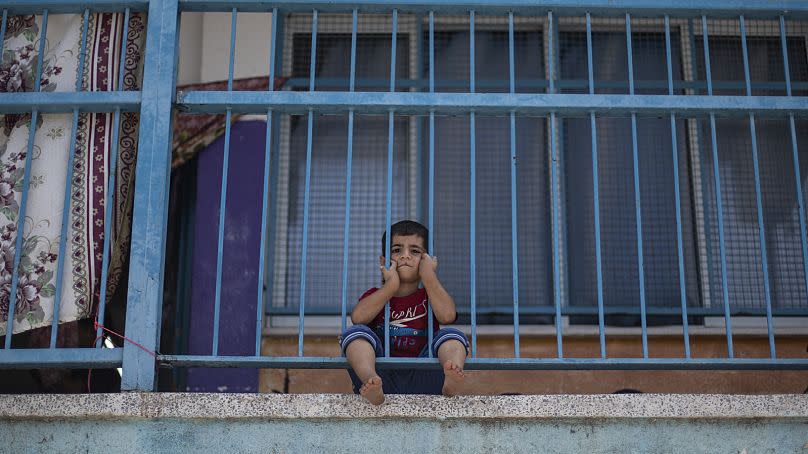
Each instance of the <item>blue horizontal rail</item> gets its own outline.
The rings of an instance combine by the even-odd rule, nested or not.
[[[785,13],[788,18],[808,16],[808,3],[795,0],[753,1],[733,0],[719,0],[708,2],[697,0],[612,0],[607,2],[587,0],[579,0],[538,2],[534,0],[508,0],[497,2],[486,0],[470,0],[433,2],[422,0],[356,0],[343,2],[330,0],[289,0],[274,2],[263,0],[179,0],[180,11],[230,11],[233,7],[243,12],[271,11],[274,7],[283,11],[310,12],[313,8],[321,12],[339,12],[350,13],[354,8],[362,12],[389,13],[395,8],[401,13],[454,13],[473,10],[478,14],[499,14],[506,15],[510,12],[517,14],[546,15],[550,11],[565,14],[584,15],[588,12],[600,16],[624,17],[627,12],[639,16],[663,16],[667,14],[671,17],[708,15],[726,17],[737,17],[738,11],[743,10],[746,17],[764,17],[773,18]]]
[[[368,92],[359,94],[348,92],[325,92],[191,91],[178,94],[178,108],[191,113],[224,113],[231,107],[233,112],[248,113],[265,113],[270,106],[275,112],[302,114],[313,108],[319,113],[346,113],[385,114],[391,111],[402,114],[427,114],[432,111],[438,114],[462,114],[467,113],[509,115],[511,111],[520,114],[544,115],[553,112],[563,115],[588,115],[592,112],[610,115],[643,114],[657,115],[674,113],[684,115],[748,116],[750,112],[769,116],[808,115],[808,103],[805,98],[780,96],[691,96],[647,95],[643,96],[621,95],[494,93],[436,93]]]
[[[598,305],[573,305],[562,307],[560,316],[577,315],[598,315]],[[513,315],[513,309],[511,305],[504,304],[502,305],[477,307],[477,315]],[[725,312],[722,307],[687,307],[687,316],[724,316]],[[520,305],[519,310],[519,315],[556,315],[556,309],[552,306],[532,306]],[[802,308],[772,308],[772,315],[780,317],[808,317],[808,307]],[[609,306],[604,307],[603,314],[640,315],[640,306]],[[681,315],[681,306],[664,307],[647,306],[646,314],[655,316],[666,315]],[[763,307],[756,307],[752,308],[735,308],[730,311],[731,316],[766,316],[767,309]],[[307,316],[326,316],[339,315],[339,310],[335,308],[306,308]],[[288,308],[271,308],[271,315],[298,315],[298,307],[290,307]],[[469,309],[461,307],[456,310],[461,316],[470,314]]]
[[[781,359],[773,360],[768,358],[752,359],[688,359],[666,358],[519,358],[467,358],[464,369],[481,370],[500,370],[506,368],[510,370],[776,370],[808,370],[808,359]],[[348,366],[345,358],[329,357],[299,357],[213,356],[195,356],[159,355],[158,360],[162,365],[176,367],[251,367],[313,369],[342,369]],[[382,369],[398,368],[404,367],[414,369],[436,369],[441,366],[437,358],[377,358],[377,368]]]
[[[57,14],[80,13],[87,9],[91,12],[124,12],[127,8],[133,11],[148,11],[149,0],[82,0],[78,2],[74,0],[5,0],[0,8],[7,9],[10,15],[23,14],[41,14],[46,10],[53,14]]]
[[[133,91],[118,91],[116,92],[28,92],[6,93],[0,94],[0,114],[19,113],[29,113],[33,109],[37,109],[40,113],[72,112],[74,108],[78,108],[79,112],[114,112],[117,108],[122,112],[131,112],[140,110],[141,93]]]
[[[58,348],[56,349],[8,349],[0,350],[0,369],[22,369],[56,367],[73,368],[107,368],[122,367],[123,348],[102,349],[90,348]]]

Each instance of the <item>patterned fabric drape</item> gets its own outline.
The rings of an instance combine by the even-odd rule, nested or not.
[[[66,178],[72,179],[68,217],[67,244],[61,293],[60,324],[94,316],[99,300],[108,169],[112,159],[117,159],[113,205],[107,300],[114,293],[119,283],[129,246],[137,136],[139,115],[122,112],[117,156],[112,155],[113,113],[80,114],[75,144],[74,168],[67,169],[72,120],[72,114],[44,114],[38,116],[31,163],[30,191],[21,233],[17,229],[31,118],[30,114],[0,115],[0,335],[5,335],[17,234],[23,234],[23,246],[19,269],[13,333],[51,325],[55,295],[57,259],[61,237],[63,204]],[[117,89],[124,14],[100,13],[89,15],[87,52],[83,74],[77,75],[83,22],[82,15],[53,15],[49,19],[44,50],[40,92],[75,91],[77,77],[81,77],[83,91],[111,91]],[[0,92],[33,91],[40,39],[41,16],[9,16],[0,65]],[[146,23],[144,14],[131,14],[126,39],[123,90],[140,90]]]

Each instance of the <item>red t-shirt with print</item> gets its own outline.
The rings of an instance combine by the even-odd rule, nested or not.
[[[409,328],[421,331],[423,336],[394,336],[391,331],[390,348],[390,355],[394,357],[417,357],[428,342],[427,332],[428,328],[428,297],[425,289],[421,288],[409,295],[401,297],[394,297],[390,299],[390,320],[391,328],[396,327]],[[384,332],[384,310],[381,310],[369,325],[373,330]],[[379,289],[374,287],[366,291],[359,299],[362,300]],[[433,313],[433,333],[439,330],[438,322]]]

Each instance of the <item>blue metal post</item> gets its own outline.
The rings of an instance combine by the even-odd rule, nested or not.
[[[681,207],[681,196],[679,184],[679,172],[677,134],[675,115],[671,112],[670,116],[673,168],[674,175],[675,197],[677,228],[677,240],[681,305],[685,358],[691,358],[690,347],[685,284],[685,277],[682,230]],[[673,87],[672,64],[670,30],[669,18],[666,14],[665,19],[666,55],[668,86],[668,95],[673,95]]]
[[[144,69],[141,112],[134,198],[134,207],[126,320],[126,336],[150,350],[157,350],[161,311],[165,241],[170,161],[171,123],[165,119],[170,118],[175,89],[178,0],[149,2],[148,20],[145,54],[147,59]],[[123,350],[123,363],[122,390],[151,391],[155,385],[155,359],[145,351],[130,343],[125,343]]]

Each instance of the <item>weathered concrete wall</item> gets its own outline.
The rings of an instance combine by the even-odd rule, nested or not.
[[[604,394],[627,388],[654,393],[799,394],[808,390],[808,371],[545,371],[468,371],[466,394],[491,395],[506,393],[539,394]],[[314,393],[351,393],[351,383],[345,370],[305,370],[265,369],[260,372],[259,391],[264,392]],[[726,337],[719,335],[694,335],[691,339],[692,356],[698,358],[726,358]],[[521,338],[521,357],[556,357],[555,334],[545,335],[526,335]],[[769,354],[768,338],[764,335],[734,337],[734,349],[736,358],[766,358]],[[478,356],[483,357],[513,357],[513,338],[501,335],[488,335],[478,337]],[[566,336],[564,341],[565,357],[572,358],[598,357],[600,353],[598,336]],[[652,357],[684,357],[682,336],[660,335],[649,337],[649,352]],[[607,353],[609,357],[642,357],[641,339],[637,336],[613,336],[607,338]],[[337,334],[329,335],[306,335],[303,352],[308,356],[338,356]],[[297,356],[298,339],[296,334],[292,336],[273,335],[264,338],[263,354],[273,356]],[[807,358],[808,335],[783,336],[777,338],[777,357]]]
[[[388,402],[377,409],[350,395],[164,394],[144,394],[0,396],[0,445],[4,452],[316,452],[390,452],[403,453],[447,452],[707,452],[711,453],[768,452],[802,453],[808,450],[808,395],[729,396],[725,395],[646,395],[488,396],[447,398],[430,396],[388,396]]]

